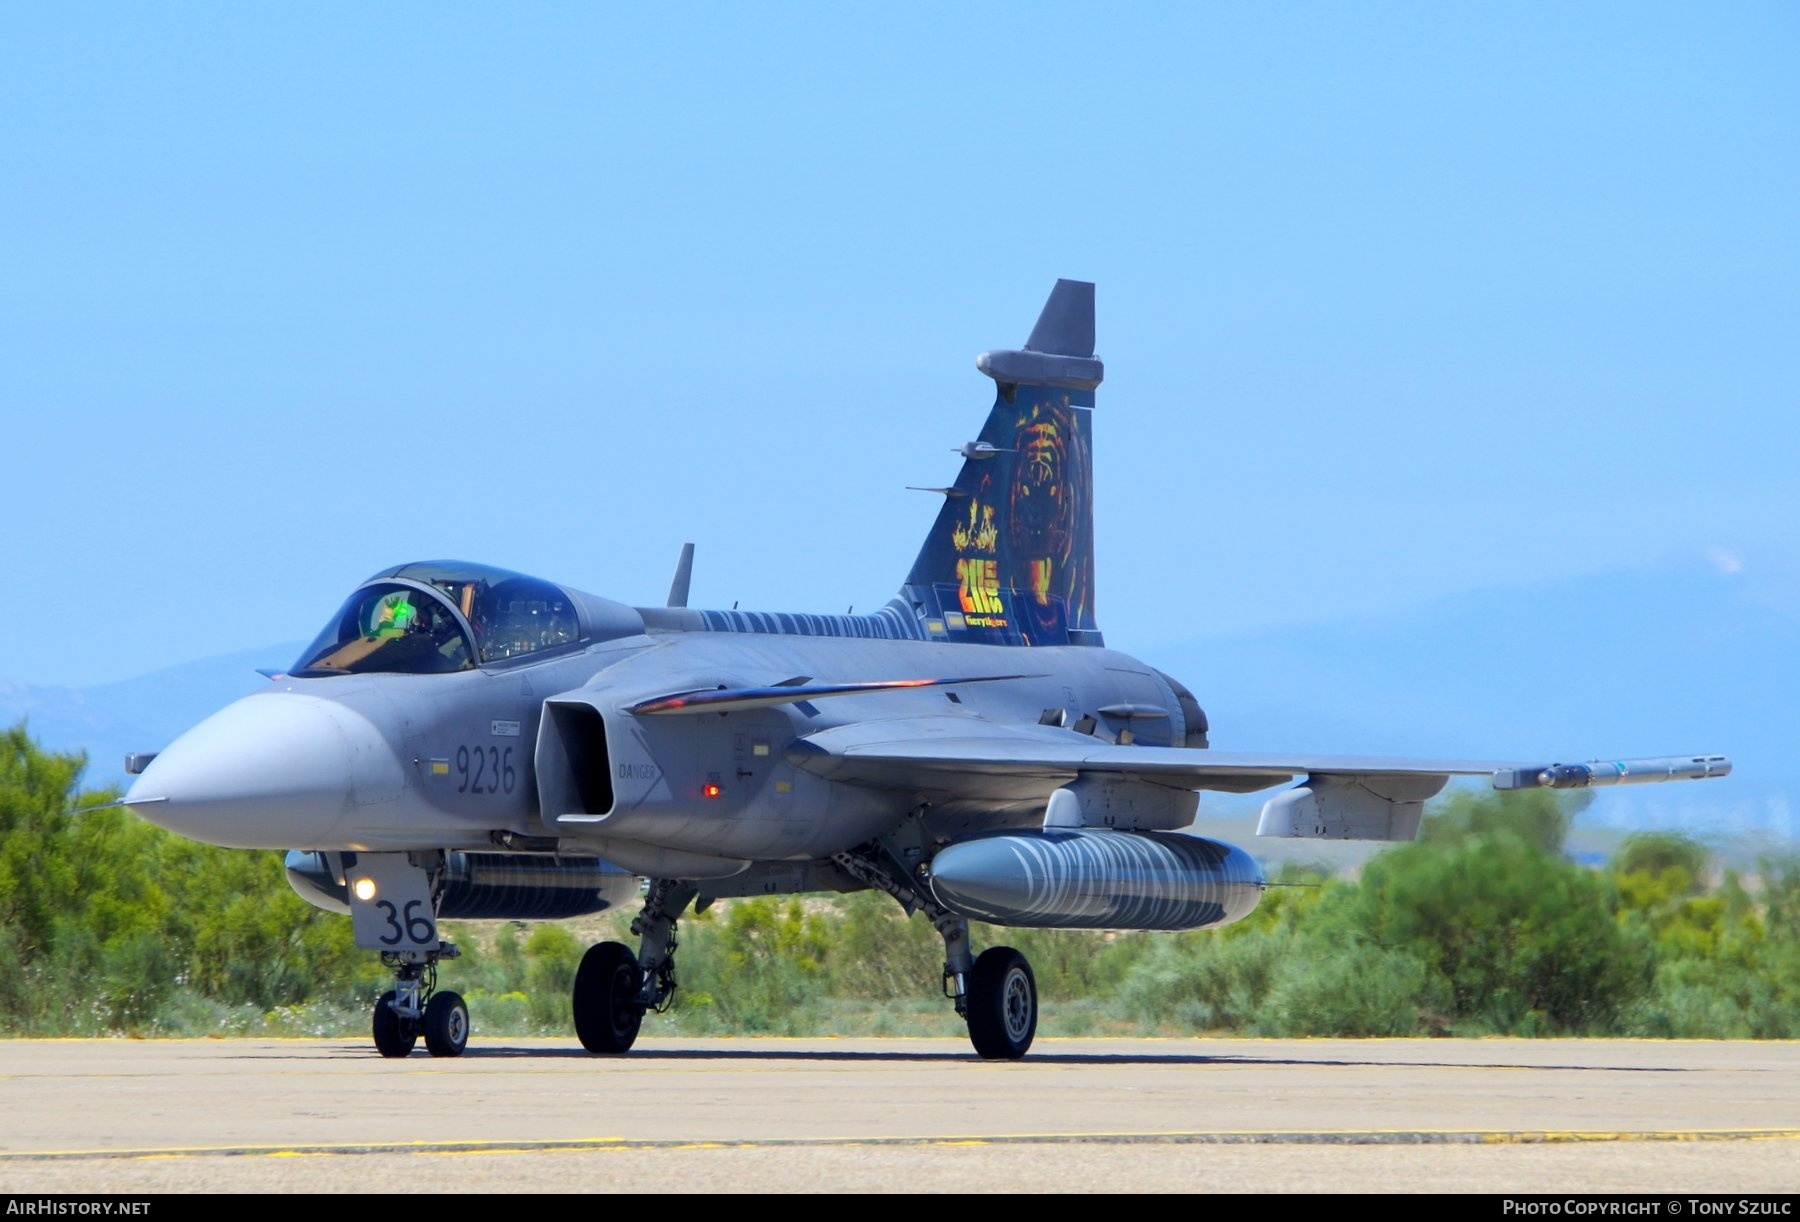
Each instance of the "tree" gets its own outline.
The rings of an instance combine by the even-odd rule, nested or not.
[[[0,733],[0,1015],[14,1031],[68,1034],[158,1030],[161,1012],[179,994],[192,994],[222,1006],[250,1005],[265,1010],[304,1002],[326,991],[368,991],[373,964],[355,949],[349,921],[314,909],[286,886],[279,853],[248,853],[189,842],[117,808],[70,814],[116,798],[113,791],[80,792],[84,756],[45,751],[33,743],[23,723]]]

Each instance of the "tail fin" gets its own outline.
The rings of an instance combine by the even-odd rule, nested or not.
[[[1090,417],[1103,366],[1094,355],[1094,285],[1086,282],[1058,280],[1023,348],[982,353],[976,366],[999,384],[996,400],[978,439],[958,448],[966,460],[906,581],[902,596],[922,615],[931,638],[997,644],[1047,645],[1103,643],[1095,621]]]

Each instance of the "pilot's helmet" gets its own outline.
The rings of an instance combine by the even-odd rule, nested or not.
[[[365,613],[364,635],[372,639],[402,635],[414,626],[417,613],[411,602],[410,593],[405,591],[392,591],[379,596],[370,603]]]

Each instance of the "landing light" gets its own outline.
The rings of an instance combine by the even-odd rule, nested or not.
[[[363,876],[355,879],[352,885],[353,892],[358,900],[365,903],[371,901],[377,893],[377,888],[374,878]]]

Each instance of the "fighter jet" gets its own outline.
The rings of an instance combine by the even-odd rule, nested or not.
[[[437,964],[457,953],[440,928],[450,918],[557,919],[637,904],[636,947],[605,941],[587,950],[572,989],[573,1030],[592,1053],[630,1050],[646,1012],[665,1010],[676,993],[677,921],[723,897],[877,889],[930,921],[944,942],[943,988],[981,1058],[1021,1058],[1038,1029],[1039,993],[1026,957],[1003,945],[974,951],[970,926],[1182,931],[1239,921],[1258,905],[1266,880],[1249,852],[1194,832],[1200,791],[1246,793],[1286,785],[1263,806],[1259,836],[1411,840],[1425,805],[1454,776],[1484,777],[1497,789],[1580,787],[1725,776],[1730,762],[1715,755],[1584,763],[1237,753],[1209,749],[1207,714],[1182,682],[1105,644],[1095,616],[1090,420],[1104,368],[1094,349],[1094,285],[1057,282],[1024,346],[977,357],[997,393],[978,438],[955,447],[964,461],[896,598],[868,615],[688,609],[692,549],[684,551],[666,607],[635,607],[499,568],[449,561],[398,564],[361,583],[288,671],[129,768],[138,775],[122,804],[194,840],[249,849],[285,849],[289,881],[312,904],[351,915],[358,946],[380,953],[395,982],[373,1007],[373,1044],[385,1056],[461,1054],[471,1027],[462,997],[436,988]]]

